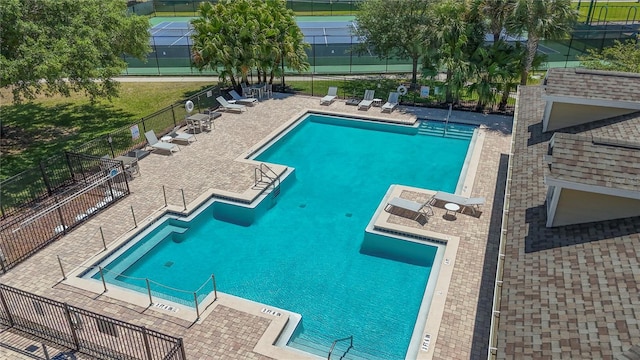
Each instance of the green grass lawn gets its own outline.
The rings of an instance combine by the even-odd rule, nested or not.
[[[592,15],[592,22],[603,21],[620,21],[633,20],[635,14],[636,21],[640,20],[640,4],[636,1],[628,1],[626,2],[613,2],[609,3],[605,2],[598,2],[593,6]],[[584,22],[586,19],[590,5],[590,1],[587,0],[580,2],[578,22]]]
[[[57,96],[49,98],[43,97],[31,102],[15,105],[10,102],[10,93],[4,89],[0,94],[3,96],[0,111],[2,115],[2,137],[0,159],[0,181],[25,170],[52,156],[74,148],[110,131],[120,128],[166,107],[213,85],[209,83],[197,82],[185,82],[183,83],[122,83],[120,96],[110,102],[103,100],[91,104],[88,98],[82,94],[75,94],[68,98]]]

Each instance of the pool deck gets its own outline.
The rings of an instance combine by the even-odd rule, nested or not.
[[[240,311],[234,306],[235,300],[229,298],[206,309],[207,316],[194,324],[193,318],[172,316],[162,311],[114,299],[107,294],[101,295],[60,282],[62,277],[56,257],[61,257],[65,270],[72,271],[104,248],[97,229],[102,226],[107,244],[112,245],[133,229],[132,207],[139,227],[147,224],[165,210],[162,188],[164,184],[170,209],[183,210],[182,190],[188,209],[214,193],[248,199],[253,198],[262,190],[254,186],[254,163],[242,159],[266,139],[279,132],[301,113],[311,110],[377,118],[388,121],[412,124],[417,116],[441,119],[446,118],[446,110],[400,107],[391,114],[382,114],[377,106],[363,112],[339,99],[329,106],[319,106],[319,97],[311,97],[276,94],[273,99],[266,100],[240,114],[226,113],[215,121],[215,129],[196,135],[197,141],[189,145],[180,145],[181,150],[173,155],[151,154],[140,161],[140,176],[129,182],[131,195],[118,202],[0,277],[2,283],[75,306],[110,316],[184,339],[188,359],[254,359],[289,358],[290,354],[268,350],[270,340],[281,327],[283,321],[260,311]],[[416,221],[398,214],[381,213],[376,221],[392,226],[450,235],[458,239],[455,260],[450,263],[448,284],[439,284],[447,290],[435,294],[434,301],[443,304],[439,327],[427,329],[433,335],[428,350],[420,350],[417,358],[440,358],[455,359],[486,358],[487,354],[494,282],[512,121],[510,117],[454,112],[450,121],[463,120],[481,125],[484,139],[471,164],[473,177],[466,180],[463,194],[486,197],[479,216],[458,213],[454,218],[445,215],[445,209],[439,204],[433,207],[435,214],[426,221]],[[418,201],[428,201],[429,192],[398,187],[397,196]],[[0,356],[19,358],[24,356],[0,347]],[[427,155],[409,166],[425,166],[429,160]],[[10,344],[5,338],[18,336],[5,331],[0,338],[0,342]],[[41,345],[37,341],[23,340],[29,344]],[[49,356],[56,353],[49,347]]]

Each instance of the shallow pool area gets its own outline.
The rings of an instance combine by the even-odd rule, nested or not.
[[[278,188],[267,191],[259,205],[248,207],[215,199],[190,217],[188,221],[171,216],[157,223],[163,225],[145,232],[148,243],[140,242],[111,257],[104,265],[113,275],[106,278],[130,288],[136,287],[129,279],[153,279],[168,287],[195,290],[214,273],[219,291],[302,314],[302,320],[289,343],[292,347],[324,355],[335,339],[353,335],[355,350],[368,358],[400,358],[405,356],[430,275],[438,266],[434,262],[438,249],[437,245],[384,237],[375,239],[375,247],[364,230],[390,185],[397,184],[454,192],[469,148],[469,140],[421,134],[418,128],[311,114],[276,141],[254,156],[255,161],[287,165],[291,169]],[[180,295],[170,291],[166,299],[180,302]]]

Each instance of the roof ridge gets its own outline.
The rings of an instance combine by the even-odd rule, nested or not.
[[[603,76],[613,76],[635,78],[640,78],[640,73],[636,73],[616,71],[598,70],[594,69],[582,68],[574,68],[575,73],[578,74],[600,75]]]

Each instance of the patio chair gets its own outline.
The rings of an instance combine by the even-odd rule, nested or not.
[[[246,98],[239,95],[235,90],[231,90],[230,92],[229,90],[229,95],[234,99],[228,102],[233,103],[246,104],[252,106],[258,102],[259,101],[255,98]]]
[[[334,101],[337,96],[337,87],[329,87],[328,91],[326,96],[325,96],[320,100],[320,104],[323,105],[329,105]]]
[[[420,203],[398,197],[394,197],[389,201],[385,207],[385,211],[389,212],[393,208],[397,208],[407,210],[411,212],[415,213],[414,220],[418,220],[419,217],[424,215],[427,218],[434,215],[433,210],[428,202],[426,203]]]
[[[265,96],[268,96],[266,97],[271,98],[273,95],[273,84],[269,84],[271,83],[267,84],[266,83],[265,90]]]
[[[246,107],[245,105],[237,104],[232,104],[227,101],[224,97],[220,96],[219,95],[216,99],[220,105],[222,110],[229,111],[235,111],[239,112],[246,111]]]
[[[144,133],[149,146],[154,150],[159,150],[168,151],[171,156],[175,150],[179,150],[179,148],[176,144],[161,142],[158,140],[153,130],[151,130]]]
[[[392,112],[398,104],[399,93],[397,92],[391,92],[389,95],[388,100],[382,107],[382,112]]]
[[[188,144],[189,143],[193,141],[197,141],[195,135],[187,133],[182,132],[178,132],[180,126],[176,126],[169,134],[173,139],[172,141],[184,142]]]
[[[371,106],[373,102],[375,90],[366,90],[365,92],[364,99],[358,103],[358,110],[365,109],[363,110],[368,110]]]
[[[241,83],[242,95],[245,98],[255,98],[255,95],[252,89],[245,84],[243,83]]]
[[[468,198],[454,194],[438,191],[433,196],[429,203],[433,205],[437,201],[442,201],[446,203],[452,203],[457,204],[461,207],[464,212],[465,208],[469,208],[473,215],[476,215],[479,209],[479,205],[485,204],[485,198],[483,197]]]

